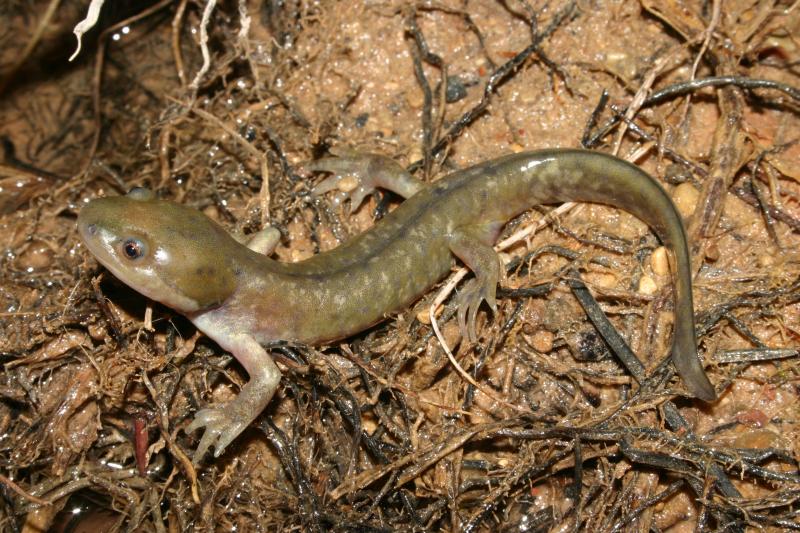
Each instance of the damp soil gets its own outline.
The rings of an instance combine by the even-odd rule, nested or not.
[[[0,531],[502,531],[782,531],[800,528],[795,508],[800,486],[797,356],[800,343],[800,8],[789,1],[670,2],[665,0],[572,2],[462,0],[431,3],[301,0],[107,2],[75,61],[73,28],[85,15],[89,2],[13,0],[0,4],[0,363]],[[691,398],[667,361],[674,313],[668,262],[654,234],[632,215],[606,206],[580,204],[551,217],[552,206],[535,208],[508,224],[503,237],[537,224],[542,228],[502,253],[507,267],[496,312],[480,311],[478,343],[461,340],[449,295],[437,319],[445,341],[476,387],[452,364],[433,332],[427,312],[440,286],[366,332],[326,346],[279,345],[273,352],[285,376],[267,410],[218,458],[191,463],[199,436],[184,431],[198,409],[230,400],[249,378],[239,364],[177,313],[127,288],[96,263],[76,233],[76,215],[89,200],[141,187],[200,210],[233,232],[251,234],[270,224],[282,231],[276,258],[298,262],[367,230],[401,199],[378,193],[352,214],[331,196],[309,194],[322,177],[302,171],[302,163],[349,149],[391,156],[425,182],[514,151],[580,146],[626,158],[655,176],[672,196],[686,223],[691,244],[700,353],[720,399],[708,404]],[[644,366],[646,379],[629,372],[601,334],[608,327],[617,330]],[[607,321],[589,322],[584,306],[598,308]]]

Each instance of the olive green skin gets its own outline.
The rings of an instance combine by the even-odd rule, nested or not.
[[[89,203],[80,213],[78,227],[90,251],[120,279],[142,293],[187,315],[200,329],[236,355],[251,374],[269,354],[252,346],[278,340],[316,344],[353,335],[413,302],[450,272],[457,254],[474,272],[485,286],[485,300],[492,304],[497,280],[483,274],[495,253],[490,248],[506,221],[534,205],[571,201],[598,202],[625,209],[647,223],[671,252],[675,284],[675,320],[672,359],[692,394],[710,402],[716,394],[702,367],[696,349],[689,254],[684,226],[670,198],[657,182],[633,164],[605,154],[579,150],[544,150],[510,155],[456,172],[419,190],[372,228],[337,248],[296,264],[279,263],[237,242],[224,229],[198,211],[144,194],[98,199]],[[144,244],[149,255],[131,263],[119,252],[125,239],[133,236]]]
[[[220,226],[198,211],[175,203],[152,199],[140,200],[122,196],[94,200],[82,209],[79,218],[79,227],[87,245],[103,264],[119,278],[154,300],[161,301],[171,296],[180,298],[166,303],[181,312],[192,312],[210,309],[221,305],[236,289],[235,269],[242,247]],[[112,246],[97,246],[93,237],[97,227],[111,235],[138,238],[152,251],[159,250],[160,254],[151,253],[137,262],[128,264],[115,260],[114,255],[121,255],[118,246],[122,244],[122,238],[117,239]],[[137,272],[151,274],[148,278],[137,276]]]

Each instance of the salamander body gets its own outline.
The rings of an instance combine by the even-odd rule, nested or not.
[[[570,201],[600,202],[625,209],[647,223],[671,252],[675,286],[675,320],[672,360],[691,393],[710,402],[716,394],[703,369],[696,350],[689,256],[683,223],[668,195],[650,176],[632,164],[608,155],[580,150],[547,150],[509,155],[452,174],[427,186],[387,158],[369,155],[324,159],[306,166],[310,170],[334,173],[314,190],[319,194],[334,188],[345,174],[359,178],[359,186],[350,193],[352,209],[376,186],[392,190],[408,199],[369,230],[334,249],[298,263],[280,263],[265,256],[275,239],[259,239],[248,248],[199,211],[172,202],[155,199],[153,193],[137,188],[126,196],[97,199],[85,205],[78,218],[79,231],[91,253],[115,276],[141,293],[186,315],[197,327],[240,361],[251,379],[228,406],[200,410],[187,431],[205,427],[195,460],[213,446],[216,456],[257,417],[275,393],[281,373],[262,344],[280,340],[317,344],[353,335],[412,303],[449,272],[457,257],[476,275],[458,295],[458,319],[463,335],[475,340],[475,315],[483,300],[493,309],[501,265],[492,246],[506,222],[534,205]]]

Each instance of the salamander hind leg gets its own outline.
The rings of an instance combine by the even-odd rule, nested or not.
[[[462,336],[473,342],[477,339],[476,328],[475,324],[477,312],[482,302],[486,301],[493,313],[496,311],[496,294],[497,284],[500,280],[501,264],[499,257],[492,247],[485,243],[494,241],[497,230],[503,224],[488,224],[460,229],[453,232],[448,236],[448,244],[452,253],[456,256],[475,274],[475,279],[469,280],[457,297],[457,314],[459,326]]]
[[[332,157],[305,164],[304,168],[309,171],[328,172],[332,174],[313,189],[312,193],[318,196],[333,190],[338,189],[344,193],[345,198],[350,200],[350,213],[360,206],[366,196],[370,194],[377,188],[389,190],[406,199],[425,187],[424,183],[411,176],[403,167],[393,160],[384,156],[373,154],[365,154],[339,151],[340,157]]]

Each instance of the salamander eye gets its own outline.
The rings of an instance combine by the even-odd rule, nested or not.
[[[122,252],[125,257],[130,260],[135,260],[143,257],[146,253],[146,245],[141,240],[134,238],[128,238],[123,243],[121,247]]]

